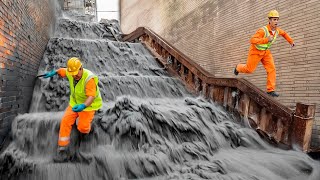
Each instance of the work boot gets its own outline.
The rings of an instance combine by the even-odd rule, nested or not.
[[[86,133],[79,133],[79,137],[78,135],[79,139],[79,141],[84,142],[84,141],[88,141],[89,137],[89,133],[84,134]]]
[[[272,92],[267,92],[267,94],[273,97],[278,97],[280,95],[274,91],[270,91]]]
[[[89,142],[90,137],[89,139],[89,134],[85,134],[80,132],[79,133],[78,137],[76,141],[77,141],[78,148],[79,148],[83,150],[85,150],[87,148],[87,144],[91,142]]]
[[[69,149],[68,147],[60,146],[60,148],[59,146],[56,154],[53,158],[53,161],[56,162],[67,162],[70,158],[70,154]]]
[[[237,76],[239,73],[236,68],[235,66],[234,70],[234,74]]]

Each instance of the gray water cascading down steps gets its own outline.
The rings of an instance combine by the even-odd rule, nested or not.
[[[264,142],[254,130],[243,127],[233,115],[226,112],[222,107],[189,93],[178,79],[169,75],[156,61],[154,57],[139,43],[118,42],[122,35],[118,25],[110,21],[104,24],[80,22],[61,18],[55,37],[50,39],[39,70],[39,74],[65,66],[68,58],[73,56],[80,57],[84,63],[84,67],[96,73],[100,80],[99,85],[104,102],[103,108],[96,113],[92,126],[92,130],[86,139],[79,141],[79,132],[73,127],[70,147],[73,157],[69,162],[61,163],[54,163],[52,159],[56,152],[59,128],[59,124],[69,99],[69,90],[67,80],[56,76],[49,79],[38,78],[35,86],[32,104],[29,113],[17,116],[12,125],[12,142],[0,153],[0,179],[44,179],[52,180],[95,179],[201,179],[238,180],[320,180],[320,164],[301,152],[283,150],[272,147]]]

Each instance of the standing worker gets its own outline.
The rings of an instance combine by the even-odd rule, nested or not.
[[[60,124],[60,128],[58,144],[58,149],[57,156],[53,158],[55,161],[60,162],[67,161],[69,157],[69,150],[68,146],[70,142],[70,136],[73,125],[78,117],[79,117],[77,128],[82,134],[88,134],[91,129],[91,123],[94,117],[95,111],[102,107],[102,100],[99,89],[98,84],[98,77],[88,70],[83,68],[80,59],[75,57],[71,57],[67,62],[67,68],[62,68],[46,73],[44,77],[47,78],[52,77],[57,74],[61,77],[67,77],[70,84],[70,98],[69,105],[66,110]]]
[[[275,10],[271,10],[268,15],[269,20],[269,24],[261,28],[257,31],[255,35],[253,35],[250,41],[251,44],[246,64],[238,64],[234,70],[234,74],[237,75],[240,73],[252,73],[256,68],[260,60],[267,72],[267,93],[273,97],[277,97],[280,95],[275,92],[276,76],[276,71],[274,61],[271,53],[269,49],[276,39],[278,35],[283,36],[290,44],[292,48],[295,45],[292,38],[283,30],[277,27],[279,19],[279,13]]]

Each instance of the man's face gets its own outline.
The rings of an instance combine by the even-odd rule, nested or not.
[[[77,75],[73,75],[73,78],[78,81],[79,80],[81,79],[83,72],[83,68],[80,68]]]
[[[279,18],[275,17],[271,17],[273,18],[269,18],[269,23],[272,28],[276,28],[278,24]]]

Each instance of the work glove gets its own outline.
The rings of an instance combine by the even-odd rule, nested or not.
[[[73,106],[72,110],[75,112],[79,112],[83,111],[86,107],[86,105],[84,104],[78,104],[74,106]]]
[[[52,77],[58,73],[54,70],[51,71],[44,74],[45,75],[44,78],[47,78]]]

